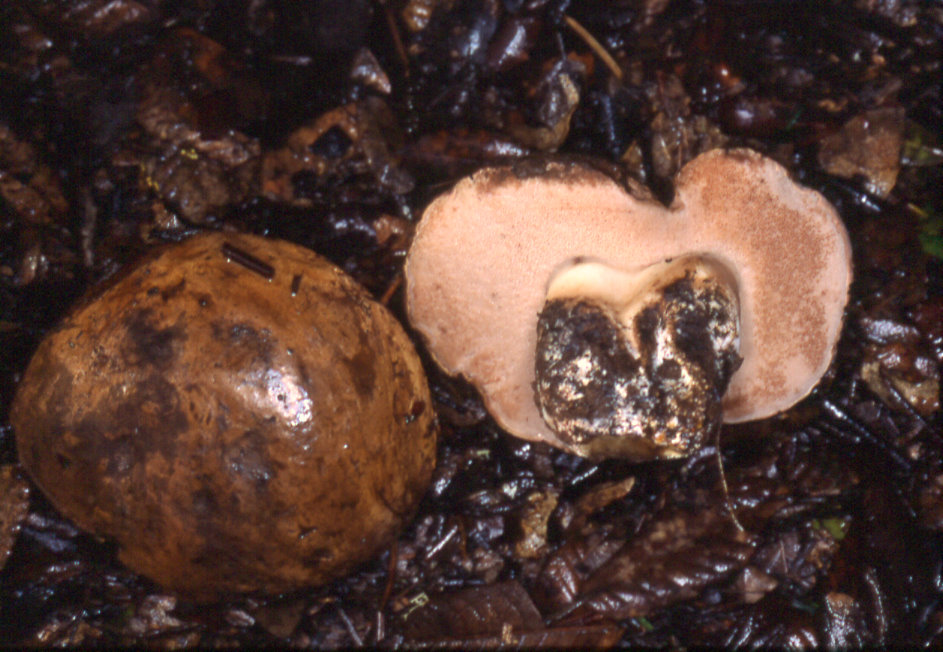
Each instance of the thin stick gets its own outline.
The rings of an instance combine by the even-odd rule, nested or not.
[[[257,258],[251,254],[228,243],[222,245],[221,252],[228,261],[236,263],[249,270],[264,277],[268,280],[272,280],[275,274],[275,270],[272,266]]]
[[[385,306],[388,306],[393,296],[402,284],[403,278],[401,273],[397,273],[383,294],[380,299],[380,303]]]
[[[357,632],[353,623],[343,608],[338,605],[336,607],[337,611],[346,627],[348,632],[355,643],[357,647],[364,647],[364,642]]]
[[[723,493],[727,509],[736,528],[741,532],[745,532],[745,528],[741,524],[738,519],[729,495],[729,490],[723,463],[720,445],[720,433],[721,429],[718,424],[715,428],[715,446],[716,456]]]
[[[579,37],[583,39],[590,48],[603,62],[606,65],[617,80],[622,81],[624,76],[622,70],[614,59],[602,45],[596,40],[594,36],[572,17],[564,14],[564,20],[569,28],[573,30]]]
[[[410,77],[409,60],[397,23],[389,6],[384,0],[379,0],[385,15],[386,22],[392,38],[395,50],[403,67],[404,77]]]
[[[382,612],[386,607],[392,592],[396,572],[398,557],[398,542],[395,540],[390,549],[390,557],[388,565],[388,574],[386,583],[383,594],[381,598],[378,610]]]

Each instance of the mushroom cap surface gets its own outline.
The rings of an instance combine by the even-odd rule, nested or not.
[[[122,562],[168,588],[202,600],[245,592],[277,593],[327,581],[345,573],[389,544],[413,512],[430,479],[435,460],[436,426],[426,378],[413,346],[397,320],[345,273],[309,250],[287,242],[247,235],[214,233],[195,237],[152,255],[73,310],[40,344],[20,383],[11,414],[22,465],[58,509],[84,529],[117,541]],[[224,245],[234,257],[250,256],[241,262],[223,255]]]
[[[689,162],[677,177],[675,199],[670,207],[634,197],[607,176],[578,164],[548,163],[542,171],[518,174],[512,168],[484,168],[429,204],[420,222],[406,262],[407,304],[411,324],[421,333],[433,357],[447,372],[464,376],[478,388],[492,416],[513,435],[566,448],[542,420],[533,397],[536,322],[554,273],[576,260],[590,259],[629,272],[687,253],[709,254],[729,268],[740,291],[742,365],[733,377],[722,402],[725,422],[756,420],[784,410],[809,393],[829,366],[839,337],[852,274],[850,241],[836,210],[817,192],[797,186],[779,164],[750,150],[712,150]]]

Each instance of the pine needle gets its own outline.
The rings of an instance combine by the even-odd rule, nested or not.
[[[596,55],[609,69],[619,82],[623,80],[623,72],[619,65],[603,46],[599,43],[597,39],[576,20],[568,15],[564,15],[564,20],[569,28],[573,30],[590,48]]]
[[[720,433],[721,429],[718,425],[715,429],[715,446],[716,456],[725,503],[729,514],[733,523],[740,532],[745,532],[745,529],[738,519],[729,495],[729,490],[723,463],[720,445]]]

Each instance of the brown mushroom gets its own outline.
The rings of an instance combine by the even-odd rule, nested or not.
[[[819,194],[794,184],[780,165],[749,150],[711,151],[693,160],[678,175],[675,200],[670,208],[632,196],[605,175],[578,164],[548,163],[541,170],[485,169],[462,181],[428,207],[419,225],[406,264],[408,316],[440,366],[475,383],[497,423],[514,435],[591,456],[619,455],[635,459],[679,457],[697,449],[720,421],[743,422],[782,412],[811,391],[830,364],[839,335],[851,277],[851,252],[847,234],[834,208]]]
[[[85,529],[117,541],[123,562],[167,587],[202,600],[243,592],[280,592],[332,580],[383,549],[411,515],[430,479],[435,459],[436,425],[423,369],[410,341],[395,318],[343,272],[312,252],[293,244],[246,235],[216,233],[198,236],[152,255],[77,308],[41,342],[20,383],[11,415],[22,465],[61,512]]]

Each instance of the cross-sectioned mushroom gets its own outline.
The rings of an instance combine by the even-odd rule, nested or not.
[[[56,507],[82,528],[117,541],[122,562],[169,588],[202,600],[243,592],[278,593],[332,580],[387,546],[412,514],[429,481],[435,461],[436,425],[424,373],[413,345],[395,318],[342,271],[312,252],[291,243],[247,235],[215,233],[196,237],[151,255],[77,307],[40,344],[19,385],[11,415],[23,467]]]
[[[418,226],[406,265],[408,316],[443,369],[465,377],[478,387],[491,414],[509,433],[593,457],[622,456],[638,460],[684,456],[701,447],[720,422],[752,421],[785,410],[811,391],[830,364],[839,336],[852,273],[850,242],[835,209],[818,193],[795,184],[780,165],[750,150],[710,151],[687,163],[677,178],[675,199],[670,207],[633,197],[607,176],[576,163],[548,163],[538,167],[483,169],[431,203]]]

